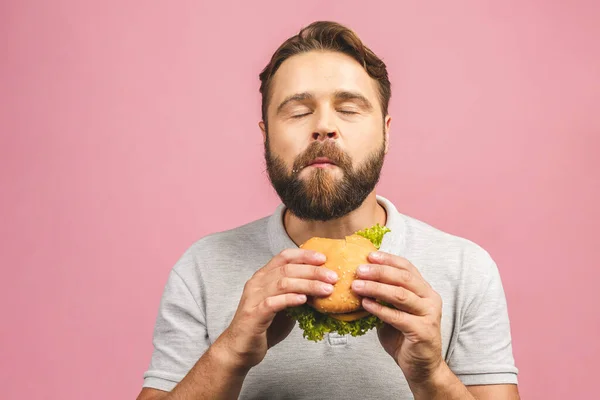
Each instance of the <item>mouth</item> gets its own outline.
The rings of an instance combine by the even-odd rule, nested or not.
[[[326,157],[318,157],[313,160],[306,165],[307,167],[326,168],[336,166],[336,165],[333,161]]]

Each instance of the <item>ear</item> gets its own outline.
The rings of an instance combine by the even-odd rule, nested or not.
[[[262,132],[263,140],[263,142],[266,141],[266,127],[264,122],[262,121],[260,121],[258,125]]]
[[[385,119],[385,127],[384,131],[385,139],[385,153],[383,154],[387,154],[389,149],[389,136],[391,125],[391,116],[387,115]]]

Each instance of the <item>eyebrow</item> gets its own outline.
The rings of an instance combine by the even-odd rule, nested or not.
[[[357,92],[341,90],[334,92],[334,98],[339,101],[339,100],[354,101],[358,102],[360,106],[369,111],[373,110],[373,106],[369,100],[363,95]],[[288,104],[295,101],[299,102],[308,100],[312,100],[316,97],[312,93],[308,92],[303,92],[291,95],[287,97],[281,102],[276,111],[276,114],[280,114],[283,108]]]

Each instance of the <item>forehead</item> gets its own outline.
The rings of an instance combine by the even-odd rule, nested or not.
[[[324,51],[312,51],[292,56],[283,62],[275,74],[271,84],[271,99],[269,108],[275,107],[287,97],[296,93],[311,92],[318,98],[329,96],[338,90],[343,90],[359,92],[369,99],[374,105],[378,104],[377,97],[377,82],[369,76],[362,66],[353,58],[343,53]]]

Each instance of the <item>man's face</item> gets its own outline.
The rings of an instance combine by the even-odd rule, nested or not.
[[[270,180],[282,201],[293,214],[302,219],[325,221],[342,217],[360,206],[378,182],[387,148],[390,117],[383,118],[377,94],[377,84],[354,59],[341,53],[313,51],[291,57],[284,62],[276,73],[271,84],[271,98],[267,110],[268,130],[261,121],[261,127],[265,136],[265,157]]]

